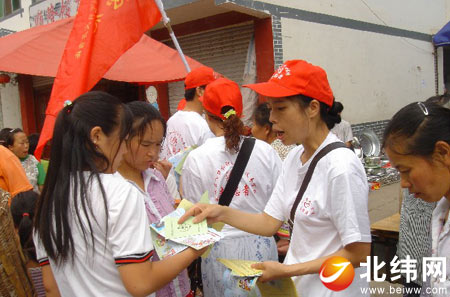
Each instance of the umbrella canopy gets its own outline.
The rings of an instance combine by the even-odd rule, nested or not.
[[[433,36],[433,44],[438,47],[441,46],[443,46],[450,45],[450,22],[448,22],[437,34]]]
[[[55,77],[67,40],[72,28],[74,17],[46,25],[35,27],[0,38],[0,71],[34,75]],[[139,42],[122,55],[104,76],[106,79],[118,81],[144,83],[151,83],[168,82],[182,80],[186,76],[187,72],[177,51],[143,34]],[[187,56],[188,63],[192,70],[203,65]]]

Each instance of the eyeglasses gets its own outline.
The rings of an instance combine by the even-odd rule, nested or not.
[[[417,102],[418,105],[420,109],[421,109],[425,116],[428,116],[429,114],[428,110],[424,103],[422,102]]]

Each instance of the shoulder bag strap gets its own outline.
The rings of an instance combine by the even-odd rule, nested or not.
[[[346,148],[345,144],[341,142],[335,142],[329,144],[319,151],[313,159],[310,164],[306,174],[299,191],[295,201],[291,209],[289,223],[291,235],[292,237],[293,226],[296,210],[299,204],[302,199],[303,195],[307,188],[314,172],[315,167],[321,158],[331,151],[338,148]]]
[[[255,144],[255,138],[245,138],[242,145],[237,157],[234,165],[230,174],[230,177],[226,185],[224,190],[219,199],[219,205],[229,206],[240,181],[243,175],[244,171],[246,167]]]

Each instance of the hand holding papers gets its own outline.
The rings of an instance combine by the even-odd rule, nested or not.
[[[164,219],[165,227],[165,231],[166,239],[173,239],[183,237],[198,235],[206,234],[208,231],[208,229],[206,221],[203,221],[197,224],[193,224],[193,217],[190,218],[183,223],[178,225],[178,219],[180,218],[174,217],[168,217]]]
[[[174,255],[181,252],[187,248],[188,246],[180,244],[177,243],[170,240],[166,240],[163,236],[159,235],[155,230],[151,228],[152,237],[153,241],[153,245],[157,254],[160,259],[164,259],[165,257]]]
[[[179,206],[176,210],[162,218],[160,222],[156,224],[151,224],[153,243],[160,259],[180,252],[189,246],[197,250],[199,250],[216,242],[223,238],[223,234],[211,228],[208,228],[206,220],[198,223],[193,223],[194,218],[191,217],[181,224],[178,224],[178,221],[193,204],[186,200],[182,200]],[[207,192],[201,197],[205,196],[207,199]]]
[[[257,282],[257,279],[263,274],[262,270],[252,268],[251,265],[259,262],[253,261],[224,259],[218,258],[217,260],[231,270],[231,275],[236,277],[236,287],[243,290],[248,291],[256,290],[255,285],[256,284],[260,292],[262,297],[296,297],[298,296],[293,282],[291,278],[283,278],[264,283]]]

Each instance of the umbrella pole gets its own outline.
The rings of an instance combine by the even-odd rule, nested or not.
[[[173,31],[170,23],[170,19],[167,16],[165,12],[163,4],[161,0],[154,0],[158,7],[162,16],[163,22],[165,26],[168,30],[171,38],[177,50],[188,73],[191,71],[190,67],[188,64],[184,54]]]

